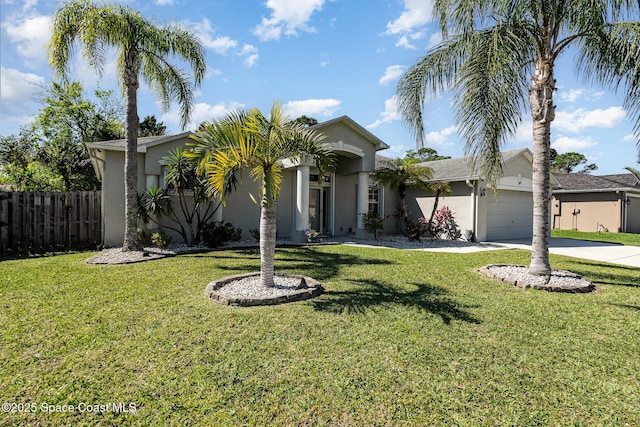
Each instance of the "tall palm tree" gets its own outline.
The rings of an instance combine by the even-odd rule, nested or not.
[[[551,124],[555,116],[553,95],[556,90],[554,67],[559,56],[573,47],[577,53],[575,63],[578,72],[589,80],[614,89],[623,88],[625,92],[624,106],[634,119],[636,136],[640,139],[640,25],[637,21],[640,13],[637,0],[435,0],[434,15],[440,25],[444,40],[430,50],[407,71],[398,84],[398,106],[403,119],[415,133],[420,144],[424,141],[424,103],[428,97],[453,89],[457,124],[466,143],[465,154],[472,156],[493,184],[502,171],[500,149],[514,134],[526,110],[530,111],[533,122],[533,195],[534,207],[532,253],[529,273],[548,276],[551,272],[548,249],[550,177],[549,157]]]
[[[418,159],[397,158],[385,162],[375,170],[373,176],[376,181],[383,185],[388,186],[392,191],[397,191],[400,199],[400,214],[404,223],[405,227],[409,226],[409,214],[405,201],[408,188],[417,188],[426,191],[430,191],[430,185],[429,181],[432,177],[432,171],[430,168],[420,165]]]
[[[224,201],[225,193],[225,184],[232,173],[248,168],[255,180],[260,182],[260,202],[256,201],[261,208],[260,227],[260,251],[261,257],[260,284],[267,287],[274,287],[274,266],[276,235],[276,204],[282,181],[281,160],[304,161],[312,160],[322,173],[333,165],[333,157],[323,143],[324,135],[286,116],[280,104],[275,101],[268,119],[257,108],[249,111],[234,111],[220,119],[202,124],[194,137],[196,142],[191,155],[199,160],[199,172],[204,172],[214,193]]]
[[[137,221],[136,192],[137,180],[137,136],[138,132],[137,93],[141,78],[160,96],[164,110],[168,109],[172,101],[177,101],[180,107],[181,123],[183,129],[188,122],[193,103],[194,89],[200,84],[206,69],[204,50],[198,39],[189,31],[176,26],[166,25],[159,27],[144,19],[139,12],[120,5],[96,4],[90,0],[77,0],[62,4],[54,14],[52,20],[52,37],[48,46],[49,60],[57,75],[66,80],[69,73],[69,65],[76,40],[83,44],[83,56],[87,58],[90,66],[100,75],[105,71],[107,49],[112,47],[118,50],[118,67],[119,79],[125,95],[126,112],[125,127],[126,150],[125,155],[125,230],[123,251],[140,249],[136,238]],[[168,57],[179,57],[193,69],[193,81],[187,73],[169,62]]]

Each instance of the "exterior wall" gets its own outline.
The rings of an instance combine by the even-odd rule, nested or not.
[[[103,195],[102,215],[103,217],[103,244],[106,246],[117,246],[122,245],[124,234],[124,156],[124,152],[120,151],[103,151],[105,161],[103,181],[102,183]],[[138,191],[142,192],[145,188],[144,155],[139,152],[137,157],[138,163]]]
[[[628,196],[629,202],[627,206],[627,211],[626,232],[631,233],[640,233],[640,197]]]
[[[375,156],[376,152],[375,147],[360,134],[348,126],[340,122],[326,126],[322,126],[321,131],[327,136],[326,141],[330,143],[345,144],[361,150],[364,155],[363,157],[353,155],[355,161],[352,169],[347,172],[346,168],[350,162],[343,161],[347,159],[341,159],[339,167],[345,169],[339,173],[345,174],[350,173],[355,173],[359,171],[373,171],[375,168]]]
[[[472,190],[463,182],[450,183],[451,191],[449,194],[441,194],[438,203],[438,209],[447,206],[452,212],[455,222],[463,234],[467,230],[473,230],[474,226],[473,221],[472,200],[470,196]],[[411,189],[407,191],[406,202],[409,213],[410,219],[415,222],[421,217],[430,218],[435,200],[435,194],[431,194],[415,189]]]
[[[162,158],[166,156],[169,152],[174,150],[179,147],[182,148],[186,148],[186,143],[192,141],[190,138],[182,138],[154,146],[148,147],[147,148],[144,158],[144,173],[150,175],[155,175],[160,176],[162,168]]]
[[[335,174],[335,180],[334,215],[335,224],[334,225],[334,235],[339,236],[347,236],[355,232],[357,225],[357,206],[356,208],[358,179],[357,175],[341,175]]]
[[[610,232],[618,232],[622,230],[621,215],[621,208],[622,210],[620,195],[613,192],[604,192],[600,193],[556,193],[552,200],[552,229],[578,230],[579,231],[594,232],[607,230]]]

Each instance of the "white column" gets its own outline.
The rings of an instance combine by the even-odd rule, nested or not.
[[[217,210],[214,214],[213,216],[213,220],[217,222],[221,222],[223,219],[223,206],[221,203]],[[216,203],[217,204],[219,200],[217,199],[215,200],[214,201],[214,208]]]
[[[296,190],[296,201],[295,224],[295,231],[301,231],[309,227],[309,174],[310,168],[306,165],[301,165],[297,167],[296,176],[297,187]]]
[[[146,188],[156,187],[157,188],[159,184],[159,176],[157,175],[151,175],[147,174],[146,176],[145,174],[146,180]]]
[[[368,212],[369,192],[369,173],[365,171],[358,172],[358,183],[357,206],[357,233],[364,234],[364,226],[363,215]]]

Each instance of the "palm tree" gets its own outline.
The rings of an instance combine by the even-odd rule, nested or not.
[[[272,106],[270,117],[266,118],[258,109],[231,112],[221,119],[203,123],[193,138],[196,142],[191,155],[199,160],[199,172],[205,173],[215,194],[224,201],[225,193],[225,184],[233,172],[249,169],[255,180],[260,182],[261,199],[258,203],[261,209],[260,226],[260,251],[261,257],[260,284],[267,287],[274,287],[274,266],[276,235],[276,204],[282,181],[282,170],[281,161],[287,159],[297,162],[312,160],[320,170],[320,175],[333,164],[333,157],[322,142],[324,135],[308,128],[303,124],[290,119],[284,113],[281,105],[277,101]]]
[[[405,201],[408,188],[417,188],[426,191],[430,191],[430,185],[429,181],[432,177],[432,170],[419,164],[417,159],[398,158],[391,160],[385,161],[382,166],[376,168],[373,175],[374,179],[381,184],[387,186],[393,191],[397,191],[400,199],[400,214],[404,223],[405,227],[409,227],[409,213]]]
[[[597,82],[614,90],[620,87],[625,89],[624,105],[634,118],[636,136],[640,137],[640,25],[637,21],[640,14],[637,2],[629,0],[602,1],[597,0],[436,0],[434,6],[434,16],[439,22],[444,41],[430,50],[407,71],[398,84],[398,107],[402,117],[415,134],[419,144],[424,142],[423,110],[426,99],[450,89],[454,91],[453,102],[460,134],[466,142],[465,154],[471,156],[494,185],[502,170],[500,149],[514,134],[526,110],[530,111],[533,121],[533,196],[534,206],[532,253],[529,273],[548,276],[551,272],[548,249],[549,220],[550,172],[549,152],[551,123],[555,116],[553,97],[556,87],[554,68],[557,58],[571,47],[578,53],[575,62],[578,71],[589,81]]]
[[[136,192],[137,180],[137,142],[138,130],[137,93],[141,76],[151,89],[159,94],[164,110],[168,109],[172,101],[179,102],[182,128],[186,127],[192,109],[194,89],[200,84],[206,69],[204,50],[197,38],[189,31],[176,26],[159,27],[144,19],[140,13],[127,7],[119,5],[96,5],[90,0],[78,0],[63,4],[54,14],[52,20],[52,37],[48,46],[49,60],[57,75],[66,80],[69,73],[69,65],[75,42],[80,41],[83,46],[83,56],[87,58],[90,66],[100,75],[104,72],[107,48],[114,47],[118,52],[118,70],[121,85],[125,94],[126,111],[125,132],[126,145],[125,160],[125,229],[123,251],[140,249],[136,238],[137,221]],[[168,61],[169,56],[182,58],[193,70],[193,82],[188,74]]]

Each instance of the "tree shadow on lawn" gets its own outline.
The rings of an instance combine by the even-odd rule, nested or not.
[[[567,264],[576,266],[575,268],[570,266],[560,268],[563,270],[568,270],[574,273],[579,274],[595,284],[601,284],[617,286],[622,286],[634,288],[640,288],[640,272],[637,268],[619,265],[594,262],[592,261],[583,261],[575,259],[571,259]],[[594,267],[598,268],[601,271],[593,271]],[[601,270],[606,268],[606,271]]]
[[[397,263],[384,259],[366,257],[344,254],[325,253],[306,248],[278,248],[276,252],[275,267],[276,272],[294,274],[303,274],[321,282],[338,277],[343,267],[362,265],[389,265]],[[228,265],[217,265],[216,269],[227,271],[231,274],[238,274],[244,272],[260,272],[260,262],[259,253],[252,250],[234,250],[231,252],[241,256],[215,255],[204,255],[220,260],[229,260]],[[245,263],[239,264],[232,263],[236,260],[251,260],[250,264]]]
[[[445,324],[449,324],[454,320],[461,320],[469,323],[480,324],[481,321],[465,310],[449,296],[449,292],[440,287],[423,283],[415,283],[411,284],[415,289],[405,291],[394,285],[386,284],[374,279],[362,280],[355,280],[351,279],[347,281],[359,286],[350,290],[344,291],[325,291],[321,297],[310,302],[314,309],[338,314],[343,312],[363,314],[368,310],[374,310],[379,307],[386,307],[392,305],[400,305],[413,308],[440,316]]]

